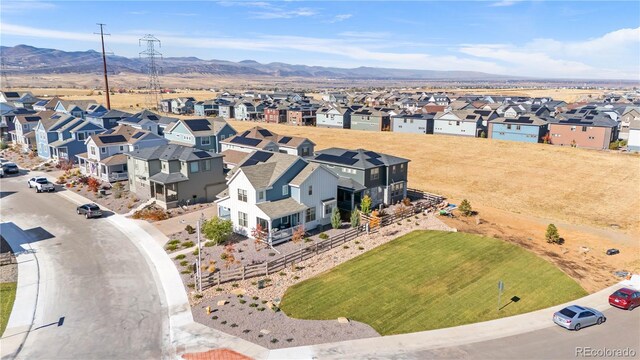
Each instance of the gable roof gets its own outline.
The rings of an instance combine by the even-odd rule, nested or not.
[[[277,153],[261,151],[255,151],[247,155],[241,162],[232,176],[233,177],[242,170],[250,183],[256,188],[265,188],[271,185],[281,177],[292,165],[298,161],[304,161],[299,156],[281,153]]]
[[[118,126],[103,133],[93,135],[89,138],[98,146],[110,146],[126,144],[134,144],[144,139],[151,137],[162,138],[162,137],[145,130],[138,129],[128,125],[119,124]]]
[[[389,166],[408,163],[410,160],[394,156],[362,149],[351,150],[347,149],[335,147],[317,151],[315,156],[308,160],[316,162],[353,168],[364,169],[376,168],[382,166]]]
[[[208,159],[220,157],[223,155],[186,146],[175,144],[164,145],[144,148],[127,153],[128,156],[138,159],[147,160],[166,160],[168,161],[173,160],[188,161]]]
[[[22,125],[29,123],[35,123],[37,124],[40,120],[45,119],[50,117],[55,113],[52,111],[40,111],[42,112],[28,114],[30,113],[25,114],[17,115],[14,120],[14,122],[16,122]]]
[[[522,115],[515,118],[511,118],[499,117],[489,121],[492,123],[502,123],[518,125],[531,126],[543,126],[548,124],[548,119],[544,119],[536,116],[532,114],[528,114],[526,115]]]
[[[339,176],[332,172],[328,170],[323,166],[317,163],[308,163],[290,182],[289,184],[293,186],[301,186],[314,172],[319,171],[325,171],[335,177],[339,179]]]

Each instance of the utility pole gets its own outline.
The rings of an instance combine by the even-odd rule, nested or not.
[[[161,48],[161,42],[154,36],[150,34],[146,34],[143,38],[139,39],[139,45],[142,45],[142,41],[146,43],[146,50],[139,53],[141,59],[144,55],[147,59],[148,84],[147,88],[148,92],[147,102],[148,106],[152,109],[159,106],[159,101],[161,97],[161,90],[158,76],[160,70],[157,63],[157,58],[162,59],[162,54],[155,49],[156,45]]]
[[[202,292],[202,275],[201,252],[201,224],[204,219],[204,216],[201,212],[201,216],[197,221],[197,247],[198,253],[197,266],[198,288],[198,292]]]
[[[0,87],[6,89],[4,90],[8,90],[11,86],[8,79],[7,74],[7,68],[6,66],[4,57],[0,57],[0,70],[1,74]]]
[[[100,27],[100,32],[102,47],[103,66],[105,82],[106,96],[107,109],[111,110],[110,103],[110,94],[108,80],[107,69],[106,58],[104,42],[104,35],[111,35],[109,34],[104,34],[103,32],[103,28],[106,24],[101,23],[97,23]]]

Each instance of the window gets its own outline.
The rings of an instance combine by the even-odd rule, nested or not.
[[[282,195],[288,195],[288,189],[289,189],[288,185],[283,185],[282,188]]]
[[[81,141],[86,139],[86,134],[82,132],[78,132],[77,135],[77,139]]]
[[[248,216],[247,214],[242,212],[238,212],[238,220],[239,226],[246,227],[248,226]]]
[[[516,130],[521,130],[521,126],[520,125],[516,125]]]
[[[167,163],[163,161],[161,165],[162,170],[166,170],[164,171],[168,170],[166,169],[167,167]]]
[[[310,207],[312,208],[308,208],[305,212],[305,222],[309,223],[307,222],[315,221],[316,217],[316,211],[315,207]]]
[[[220,137],[222,141],[223,140],[225,139],[225,135],[221,135]]]
[[[303,147],[302,150],[302,156],[309,156],[310,154],[309,147]]]
[[[191,173],[195,173],[199,172],[199,163],[198,161],[194,161],[190,163],[189,164]]]
[[[371,170],[370,177],[371,180],[378,180],[379,178],[379,168],[375,168]]]
[[[404,168],[404,163],[400,164],[400,169],[403,170]]]
[[[571,128],[571,131],[575,131],[576,129],[575,125],[574,127],[573,125]]]
[[[310,197],[313,193],[313,187],[310,185],[309,185],[308,190],[308,194]]]
[[[264,201],[265,196],[265,192],[263,191],[258,191],[257,194],[258,201]]]
[[[334,207],[330,204],[326,204],[325,206],[324,204],[324,214],[326,218],[326,215],[331,215],[333,208]]]
[[[203,165],[203,171],[210,171],[211,169],[211,160],[204,160],[202,161]]]
[[[119,147],[120,151],[124,151],[124,146],[120,145],[122,146]]]
[[[247,202],[247,191],[242,189],[238,189],[238,200],[243,202]]]
[[[90,150],[90,151],[92,155],[96,155],[96,150],[95,152],[96,148],[95,147],[91,147]]]
[[[397,166],[393,166],[391,167],[392,171],[392,174],[396,174],[396,170]]]
[[[210,137],[205,137],[201,138],[201,145],[210,145],[211,143]]]
[[[456,126],[460,126],[460,121],[456,121]]]
[[[507,129],[509,129],[509,131],[512,127],[512,125],[511,124],[507,124]]]
[[[101,148],[101,153],[104,154],[108,151],[107,150],[106,147],[101,147],[100,150]]]
[[[587,126],[582,126],[582,132],[586,132],[587,130]]]

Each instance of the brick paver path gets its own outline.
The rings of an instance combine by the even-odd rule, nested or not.
[[[204,352],[194,353],[190,353],[182,355],[182,358],[186,360],[252,360],[252,358],[246,356],[226,348],[218,349],[211,350]]]

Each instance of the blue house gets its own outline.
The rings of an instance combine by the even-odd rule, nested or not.
[[[548,128],[548,121],[533,115],[527,115],[514,118],[508,118],[502,117],[489,121],[488,137],[493,139],[514,141],[536,143],[542,142],[542,138],[547,134]]]
[[[203,101],[199,101],[194,104],[194,114],[197,116],[218,116],[218,106],[215,100],[205,100]]]
[[[82,100],[62,101],[61,99],[55,107],[54,111],[72,115],[76,117],[84,119],[87,114],[94,113],[103,113],[109,110],[105,107],[97,103],[93,100]]]
[[[58,135],[57,130],[72,121],[77,120],[76,118],[67,114],[55,113],[51,116],[42,118],[40,120],[34,129],[36,140],[36,145],[38,156],[44,159],[51,159],[51,149],[50,144],[58,140]]]
[[[105,129],[113,128],[117,126],[119,121],[126,118],[132,115],[129,113],[118,110],[108,110],[104,112],[95,112],[86,115],[86,119],[91,122]]]
[[[48,141],[49,150],[48,155],[50,159],[59,161],[63,160],[77,162],[76,155],[86,151],[85,141],[92,135],[104,132],[105,130],[97,125],[82,119],[74,118],[70,121],[64,121],[49,128],[46,135],[46,141]],[[49,137],[49,132],[56,133]],[[42,140],[45,141],[45,137],[41,135]],[[42,155],[46,154],[45,150]]]
[[[177,144],[194,147],[202,150],[211,151],[218,153],[222,152],[220,141],[231,137],[237,134],[237,131],[232,127],[222,118],[206,118],[202,119],[180,119],[172,126],[164,130],[164,137],[170,141]]]

